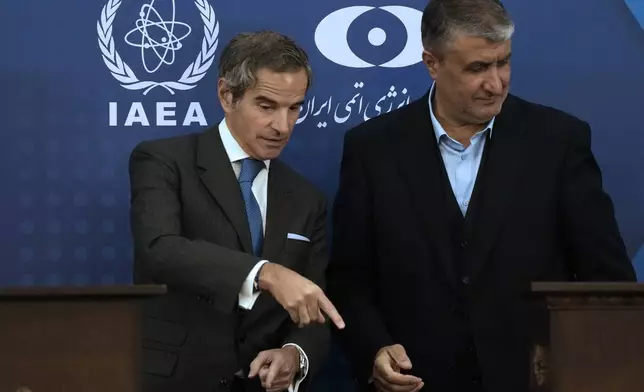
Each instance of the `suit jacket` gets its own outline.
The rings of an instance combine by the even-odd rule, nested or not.
[[[266,233],[261,257],[253,257],[250,235],[240,188],[216,127],[202,133],[143,142],[133,150],[130,161],[131,199],[131,222],[135,251],[134,274],[136,283],[167,284],[169,293],[146,303],[143,331],[143,391],[211,391],[215,388],[230,388],[234,373],[242,368],[247,374],[250,363],[260,351],[281,347],[286,343],[295,343],[305,351],[309,361],[309,374],[300,388],[304,387],[326,355],[328,336],[327,326],[316,325],[300,329],[290,319],[288,314],[269,293],[262,293],[249,312],[238,307],[238,296],[243,282],[257,262],[263,259],[282,264],[324,287],[324,273],[327,263],[325,240],[325,198],[315,187],[279,160],[271,160],[268,181]],[[287,233],[296,233],[309,238],[310,242],[287,239]],[[246,381],[250,391],[259,388],[259,381]]]
[[[399,343],[405,347],[413,366],[411,373],[424,379],[428,391],[462,390],[458,380],[467,376],[453,374],[467,352],[478,364],[483,390],[498,392],[526,391],[529,379],[528,366],[530,340],[541,332],[539,311],[526,297],[532,281],[600,280],[605,281],[635,280],[635,275],[618,230],[610,198],[602,189],[601,174],[590,147],[590,130],[588,124],[558,110],[528,102],[509,95],[489,137],[462,233],[453,230],[455,203],[431,123],[427,95],[409,105],[361,124],[346,134],[338,194],[335,202],[331,260],[327,277],[329,295],[345,319],[346,328],[339,334],[361,384],[370,376],[376,352],[383,346]]]

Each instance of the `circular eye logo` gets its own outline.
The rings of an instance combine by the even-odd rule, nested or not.
[[[316,27],[314,39],[318,49],[328,60],[343,66],[353,68],[367,68],[371,67],[400,68],[413,65],[421,61],[422,45],[420,30],[422,12],[406,6],[393,5],[380,7],[364,6],[353,6],[340,9],[328,14]],[[394,57],[384,62],[377,64],[365,60],[355,53],[352,49],[349,42],[350,29],[357,19],[372,10],[381,10],[390,14],[402,24],[406,33],[406,38],[402,50]],[[386,29],[381,26],[376,26],[367,30],[364,38],[372,47],[380,47],[390,40],[389,31],[393,25]]]

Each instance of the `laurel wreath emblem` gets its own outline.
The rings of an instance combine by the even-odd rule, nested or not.
[[[139,80],[133,71],[121,58],[115,47],[112,35],[112,25],[117,11],[121,4],[122,0],[110,0],[102,9],[101,16],[97,23],[98,40],[103,60],[114,78],[121,82],[121,86],[130,90],[144,90],[143,96],[156,87],[163,87],[174,95],[175,90],[191,90],[204,77],[214,60],[214,55],[218,45],[219,25],[215,17],[215,13],[211,5],[205,0],[198,0],[194,1],[200,13],[201,18],[204,24],[204,36],[201,49],[195,61],[188,66],[178,81],[166,81],[160,82]]]

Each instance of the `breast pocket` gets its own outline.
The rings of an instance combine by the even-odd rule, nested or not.
[[[284,258],[285,256],[284,264],[288,267],[294,269],[296,272],[301,273],[305,270],[309,262],[312,248],[311,243],[306,241],[290,239],[287,239],[284,248]]]
[[[311,251],[311,242],[302,240],[292,239],[287,239],[285,246],[285,252],[291,254],[305,254]]]

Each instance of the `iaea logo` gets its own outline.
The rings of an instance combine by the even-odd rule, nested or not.
[[[628,7],[631,11],[636,19],[639,23],[642,28],[644,28],[644,0],[625,0],[626,3]]]
[[[421,61],[422,43],[420,35],[420,28],[422,16],[422,12],[406,6],[392,5],[391,6],[376,7],[390,13],[404,24],[407,35],[407,41],[401,52],[394,58],[384,63],[376,65],[366,61],[355,54],[349,46],[347,38],[348,29],[358,17],[377,8],[371,6],[353,6],[340,9],[329,14],[317,25],[315,32],[315,43],[321,53],[329,60],[340,65],[353,68],[365,68],[377,66],[391,68],[399,68],[413,65]],[[387,39],[387,33],[381,27],[375,27],[368,32],[367,39],[372,46],[381,46]]]
[[[110,0],[102,9],[101,16],[97,23],[98,40],[103,60],[114,78],[120,82],[122,87],[131,90],[143,90],[144,96],[155,87],[163,87],[172,94],[177,90],[191,90],[203,78],[213,62],[218,43],[219,25],[216,20],[214,10],[207,0],[194,0],[204,25],[204,36],[202,41],[201,50],[194,61],[190,63],[178,80],[166,81],[140,80],[130,67],[123,61],[116,48],[113,37],[113,24],[117,11],[121,4],[121,0]],[[189,25],[175,20],[175,0],[171,0],[172,15],[169,20],[164,20],[154,6],[155,0],[151,0],[149,4],[145,4],[140,8],[139,19],[135,21],[135,27],[128,32],[124,38],[126,43],[141,49],[141,61],[146,71],[151,74],[155,72],[163,65],[173,65],[175,56],[175,52],[182,48],[182,40],[188,36],[192,30]],[[150,52],[154,53],[158,62],[153,68],[149,66],[146,55]],[[154,29],[161,32],[161,40],[154,38],[149,34],[149,30]]]

